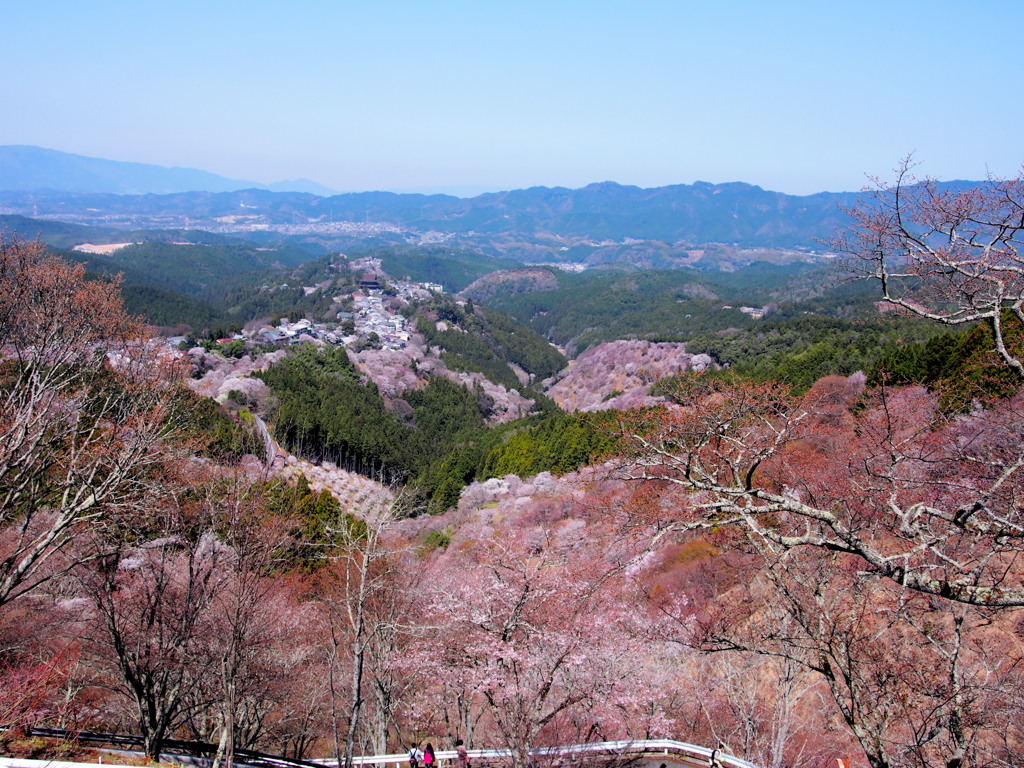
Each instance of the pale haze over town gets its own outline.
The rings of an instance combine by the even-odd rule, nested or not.
[[[1019,45],[1024,9],[1018,2],[553,2],[237,2],[62,2],[5,4],[1,17],[6,30],[0,95],[6,116],[0,129],[0,144],[34,145],[92,157],[193,168],[262,183],[306,177],[335,190],[445,191],[462,195],[539,185],[576,187],[607,180],[647,187],[682,183],[743,181],[791,194],[860,189],[871,175],[887,176],[900,159],[913,152],[922,173],[943,179],[1013,176],[1020,170],[1020,132],[1024,111],[1016,92],[1024,67]]]

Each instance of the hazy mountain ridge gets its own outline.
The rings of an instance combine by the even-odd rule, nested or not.
[[[839,205],[853,204],[854,193],[823,193],[806,197],[790,196],[739,182],[721,185],[703,183],[644,189],[607,182],[577,189],[537,187],[464,199],[451,196],[365,192],[321,197],[306,193],[274,192],[258,189],[210,192],[196,191],[138,195],[103,193],[41,191],[29,197],[23,192],[0,192],[0,204],[7,213],[74,220],[83,223],[114,223],[111,218],[135,217],[121,226],[179,226],[186,216],[194,227],[227,231],[291,227],[290,234],[336,229],[341,225],[382,225],[404,231],[453,235],[555,237],[566,251],[577,243],[592,247],[638,240],[697,243],[727,242],[753,246],[813,248],[847,220]]]
[[[8,190],[35,191],[60,191],[81,193],[146,194],[164,194],[197,190],[223,192],[251,188],[258,188],[284,192],[310,192],[320,195],[334,194],[332,190],[307,179],[277,182],[269,185],[248,181],[231,179],[212,173],[192,168],[168,167],[152,164],[101,159],[27,145],[0,146],[0,188]]]

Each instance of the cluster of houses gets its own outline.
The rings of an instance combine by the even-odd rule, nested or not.
[[[364,336],[374,332],[380,340],[382,348],[403,349],[409,341],[410,335],[407,329],[405,317],[384,307],[381,297],[377,295],[357,293],[353,295],[354,320],[358,331]]]
[[[739,308],[739,311],[748,315],[755,319],[761,319],[768,314],[771,314],[776,308],[774,304],[770,304],[763,307],[751,307],[743,306]]]
[[[319,340],[334,344],[342,344],[349,343],[349,338],[341,334],[336,328],[324,323],[315,323],[307,319],[302,319],[291,323],[288,318],[281,318],[277,326],[262,326],[253,337],[254,341],[275,345],[296,344]],[[354,341],[356,337],[352,336],[350,340]]]
[[[352,312],[342,311],[337,314],[338,323],[316,323],[304,318],[293,323],[283,317],[277,326],[265,326],[259,329],[252,338],[256,342],[278,346],[319,341],[340,345],[350,345],[374,333],[381,347],[387,349],[403,349],[409,341],[410,334],[405,317],[385,307],[380,283],[377,275],[367,272],[359,282],[359,291],[352,295]],[[417,283],[396,281],[391,284],[398,299],[405,301],[427,298],[433,293],[443,291],[443,285],[432,283]]]
[[[775,304],[771,303],[762,307],[752,307],[744,306],[738,307],[738,311],[748,315],[757,320],[761,319],[765,316],[774,312],[777,308]],[[720,308],[724,310],[731,310],[735,308],[730,305],[724,305]]]

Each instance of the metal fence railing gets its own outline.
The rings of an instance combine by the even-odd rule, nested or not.
[[[563,758],[566,762],[578,762],[588,756],[603,761],[623,760],[661,756],[687,759],[708,765],[714,751],[710,748],[668,739],[611,741],[538,748],[530,754],[541,759]],[[31,728],[30,734],[97,744],[106,744],[124,749],[139,749],[143,743],[141,737],[121,734],[41,728]],[[235,759],[237,763],[258,768],[323,768],[339,765],[336,758],[297,760],[244,749],[235,749]],[[354,756],[353,764],[362,768],[408,768],[408,753]],[[0,757],[0,768],[79,768],[96,764],[31,760]],[[198,742],[167,740],[163,744],[168,753],[176,752],[211,756],[217,749],[214,745]],[[511,756],[509,749],[475,749],[467,751],[471,762],[478,768],[491,761],[507,761]],[[758,768],[754,764],[718,750],[716,761],[721,768]],[[435,755],[438,761],[455,761],[456,750],[439,750]]]
[[[632,740],[600,742],[553,747],[539,748],[530,753],[539,757],[563,756],[567,761],[587,755],[606,758],[651,755],[677,756],[700,761],[708,765],[714,750],[706,747],[668,739],[655,740]],[[405,768],[408,764],[408,753],[395,753],[391,754],[355,756],[352,763],[362,767],[389,768]],[[475,749],[467,751],[471,762],[478,764],[485,761],[510,759],[509,749]],[[754,764],[718,750],[716,760],[724,768],[758,768]],[[438,760],[454,761],[456,754],[455,750],[438,750],[435,755]],[[313,760],[323,766],[336,766],[338,762],[334,758]]]

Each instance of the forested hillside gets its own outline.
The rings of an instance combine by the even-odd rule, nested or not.
[[[423,246],[414,248],[393,245],[385,248],[372,249],[358,248],[349,251],[357,257],[377,257],[381,259],[384,269],[390,274],[403,279],[441,284],[447,293],[455,293],[482,276],[503,268],[518,266],[518,262],[491,257],[477,251],[440,247]]]
[[[402,392],[399,398],[384,399],[371,382],[363,382],[344,349],[319,350],[306,346],[258,375],[269,387],[278,405],[270,415],[280,444],[297,455],[367,475],[387,484],[400,483],[409,485],[411,508],[443,512],[458,501],[459,493],[468,482],[517,471],[527,474],[549,471],[563,473],[583,466],[611,444],[596,425],[556,412],[487,427],[491,404],[481,388],[471,389],[439,376],[424,375],[422,386]]]
[[[516,364],[533,379],[542,380],[554,375],[565,366],[566,361],[563,355],[546,343],[540,335],[512,321],[508,316],[482,308],[477,310],[470,301],[463,307],[451,300],[434,300],[424,305],[410,308],[410,316],[416,317],[416,328],[429,343],[442,349],[441,357],[454,370],[474,370],[484,374],[492,381],[514,388],[529,383],[520,381],[507,363]]]
[[[752,265],[733,272],[712,275],[684,270],[605,275],[589,271],[575,276],[557,272],[558,288],[497,293],[487,303],[508,312],[575,356],[601,343],[629,337],[657,342],[685,342],[688,354],[709,354],[715,363],[759,379],[776,379],[804,389],[823,376],[834,374],[847,375],[877,366],[884,347],[926,340],[938,331],[932,325],[891,315],[880,315],[868,285],[843,282],[833,267]]]
[[[892,350],[915,346],[940,332],[934,326],[913,320],[872,317],[847,320],[817,315],[806,316],[801,312],[787,312],[784,307],[778,314],[742,331],[731,329],[714,334],[703,333],[693,335],[686,344],[689,352],[707,354],[719,365],[728,367],[737,373],[759,380],[777,380],[802,390],[828,375],[848,376],[858,371],[871,371],[883,364],[883,357]]]
[[[784,267],[762,264],[727,273],[709,274],[690,270],[648,271],[612,274],[591,270],[578,274],[557,273],[558,287],[552,290],[534,290],[494,296],[488,304],[508,312],[555,343],[579,352],[596,343],[631,337],[659,340],[684,341],[690,335],[703,331],[717,331],[728,327],[749,328],[757,321],[739,310],[741,306],[761,307],[783,301],[793,302],[822,293],[827,288],[828,272],[807,264]]]

